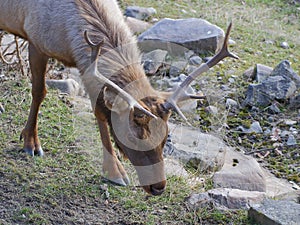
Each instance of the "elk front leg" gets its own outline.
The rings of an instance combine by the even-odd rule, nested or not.
[[[38,140],[37,120],[39,108],[46,94],[45,78],[45,74],[48,57],[41,53],[31,44],[29,44],[29,59],[32,76],[32,101],[29,116],[26,125],[21,134],[21,139],[24,138],[24,145],[23,150],[30,155],[33,156],[36,154],[43,157],[43,151],[41,147],[39,139]]]
[[[108,127],[108,124],[98,119],[98,123],[100,131],[103,148],[103,165],[102,167],[104,175],[110,181],[119,185],[125,186],[129,184],[130,182],[125,170],[124,169],[121,163],[118,159],[116,154],[112,146],[110,139]]]

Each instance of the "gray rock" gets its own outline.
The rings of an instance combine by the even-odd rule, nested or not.
[[[209,106],[204,109],[209,113],[213,115],[217,115],[219,111],[217,107],[213,106]]]
[[[194,56],[189,59],[189,64],[191,65],[198,66],[202,64],[202,58],[198,56]]]
[[[188,65],[185,70],[187,74],[190,74],[191,73],[198,68],[198,66]]]
[[[150,23],[136,19],[132,17],[126,17],[125,20],[127,24],[132,32],[132,33],[137,34],[139,34],[150,28],[152,25]]]
[[[147,8],[136,6],[128,6],[125,11],[125,16],[130,17],[132,17],[141,20],[146,20],[150,18],[153,15],[157,13],[155,9],[151,7],[152,8]]]
[[[5,112],[5,110],[4,106],[0,103],[0,114]]]
[[[298,95],[297,95],[291,98],[289,104],[289,108],[292,109],[300,109],[300,94]]]
[[[230,109],[233,108],[238,108],[238,104],[237,101],[236,101],[232,99],[228,98],[227,100],[226,98],[226,107]]]
[[[248,215],[254,222],[265,225],[299,225],[300,217],[300,204],[290,201],[279,201],[268,199],[267,199],[262,202],[262,204],[257,205],[253,205],[250,209],[248,213]]]
[[[243,73],[243,77],[247,79],[248,80],[254,80],[254,77],[253,76],[255,68],[253,67],[251,67],[248,69]]]
[[[178,161],[174,159],[169,158],[165,158],[164,160],[165,166],[165,172],[167,176],[173,176],[182,177],[186,177],[186,179],[189,175],[187,171],[185,170],[183,165]]]
[[[293,96],[296,91],[300,86],[300,76],[295,73],[292,69],[289,62],[286,60],[284,60],[275,67],[269,75],[270,68],[258,64],[255,69],[253,73],[257,81],[262,83],[256,84],[250,84],[246,93],[246,99],[243,104],[244,105],[261,106],[265,107],[275,100],[287,100]]]
[[[146,74],[151,75],[155,74],[158,70],[165,62],[166,57],[168,53],[169,52],[162,50],[158,49],[144,54],[142,57],[142,63],[143,63]]]
[[[168,51],[172,55],[183,55],[187,48],[188,49],[193,50],[195,53],[200,54],[211,52],[216,52],[222,46],[224,38],[224,31],[220,28],[204,20],[195,18],[191,18],[189,19],[180,19],[176,20],[170,19],[164,19],[155,24],[153,27],[143,33],[138,37],[138,41],[140,46],[143,51],[150,51],[156,49],[163,49]]]
[[[284,60],[278,64],[274,69],[271,74],[271,76],[281,76],[287,79],[288,80],[290,79],[295,82],[295,83],[298,89],[300,86],[300,76],[294,72],[294,71],[291,67],[291,65],[289,61],[288,60]]]
[[[264,200],[266,196],[264,192],[252,191],[248,191],[236,189],[220,188],[216,189],[213,189],[208,191],[208,195],[217,203],[230,209],[249,209],[250,205],[260,203]]]
[[[290,134],[289,136],[286,144],[288,145],[286,146],[292,146],[297,145],[297,142],[295,137],[293,136],[295,135]]]
[[[212,135],[202,133],[198,130],[194,129],[190,127],[181,126],[177,126],[170,123],[169,128],[172,138],[172,143],[174,147],[174,151],[172,152],[171,156],[184,162],[184,163],[188,163],[192,166],[196,168],[201,172],[214,171],[218,170],[223,166],[225,153],[228,148],[224,142],[220,139]]]
[[[246,98],[243,104],[244,105],[267,106],[274,100],[285,100],[289,98],[294,94],[297,89],[295,84],[292,80],[284,78],[285,77],[279,76],[271,76],[264,81],[260,84],[250,84],[246,93]]]
[[[222,169],[214,174],[213,178],[214,188],[230,188],[243,190],[265,192],[266,190],[266,181],[264,176],[264,172],[258,163],[254,158],[244,155],[229,148],[226,153],[225,157],[225,161]]]
[[[288,49],[290,47],[288,43],[286,42],[282,42],[280,45],[281,48]]]
[[[238,126],[240,127],[236,128],[244,133],[250,134],[251,133],[263,133],[263,131],[261,127],[259,122],[257,121],[256,121],[252,123],[250,127],[251,128],[245,128],[242,126]]]
[[[187,67],[187,62],[185,61],[176,61],[172,63],[170,67],[169,74],[172,78],[173,77],[177,76],[184,72],[186,67]]]
[[[279,200],[287,200],[298,201],[299,195],[300,193],[296,191],[298,190],[293,189],[293,184],[292,184],[287,181],[283,179],[280,179],[274,176],[271,172],[266,169],[264,169],[264,178],[266,181],[266,196],[269,198],[275,198]]]
[[[57,89],[61,92],[69,95],[72,96],[80,95],[80,94],[82,91],[80,86],[75,80],[71,79],[67,79],[65,80],[46,80],[46,83],[48,87],[52,88]]]
[[[204,192],[206,193],[201,193],[197,194],[195,193],[188,197],[187,200],[188,204],[195,208],[203,208],[211,204],[213,204],[213,199],[209,196],[208,192]]]
[[[260,83],[267,79],[271,74],[273,70],[273,68],[271,68],[271,67],[260,64],[256,64],[256,65],[253,72],[252,76],[253,80],[258,81],[256,82]]]

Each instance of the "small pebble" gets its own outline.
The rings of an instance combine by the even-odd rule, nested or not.
[[[189,64],[197,66],[201,65],[202,61],[201,57],[197,56],[194,56],[189,59]]]
[[[288,140],[287,139],[287,144],[288,146],[292,146],[297,144],[297,142],[294,136],[295,135],[290,134]]]
[[[286,42],[282,42],[280,45],[281,48],[288,49],[289,48],[289,44]]]
[[[2,104],[0,102],[0,114],[5,112],[5,110]]]

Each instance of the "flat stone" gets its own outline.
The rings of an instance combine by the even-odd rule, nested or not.
[[[219,138],[209,134],[202,133],[198,130],[193,128],[180,125],[178,126],[174,124],[169,123],[169,128],[173,146],[173,151],[171,154],[172,157],[179,159],[184,163],[188,163],[192,166],[196,168],[201,172],[209,172],[216,171],[222,168],[224,161],[224,157],[226,152],[228,148],[224,142]]]
[[[249,218],[251,218],[254,222],[265,225],[299,225],[300,219],[300,204],[298,204],[292,201],[277,201],[275,200],[267,199],[262,202],[262,203],[257,205],[253,205],[250,209],[248,213]]]
[[[75,96],[80,94],[82,92],[81,87],[75,80],[71,79],[67,79],[65,80],[46,80],[46,83],[48,87],[52,88],[57,89],[62,93],[67,94],[71,96]]]
[[[265,192],[266,190],[266,180],[264,176],[264,172],[258,163],[254,158],[245,155],[239,152],[236,152],[233,148],[228,148],[225,155],[225,160],[222,169],[214,174],[213,178],[214,188],[230,188],[243,190]]]
[[[266,196],[269,198],[275,198],[279,200],[289,200],[298,201],[299,195],[300,197],[300,193],[297,189],[296,191],[293,187],[293,184],[290,183],[286,180],[275,177],[271,172],[263,168],[264,172],[264,177],[266,181]]]
[[[248,191],[236,189],[220,188],[216,189],[213,189],[208,191],[208,195],[217,203],[230,209],[249,209],[250,205],[260,203],[264,200],[266,196],[264,192],[252,191]]]
[[[187,49],[192,50],[197,54],[205,54],[218,51],[223,44],[224,36],[224,31],[220,28],[212,24],[205,20],[196,18],[190,18],[188,19],[164,19],[160,21],[148,30],[143,33],[138,37],[138,41],[140,46],[143,51],[151,51],[155,49],[163,49],[168,51],[172,55],[184,55]]]
[[[188,172],[185,170],[183,165],[178,161],[174,159],[169,158],[165,158],[164,160],[165,166],[165,172],[167,176],[187,177],[189,176]]]

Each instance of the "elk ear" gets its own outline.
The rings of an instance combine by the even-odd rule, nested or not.
[[[120,114],[130,108],[129,104],[121,97],[115,92],[106,87],[105,87],[103,91],[103,96],[104,102],[107,108],[112,111],[118,113],[116,114]]]

